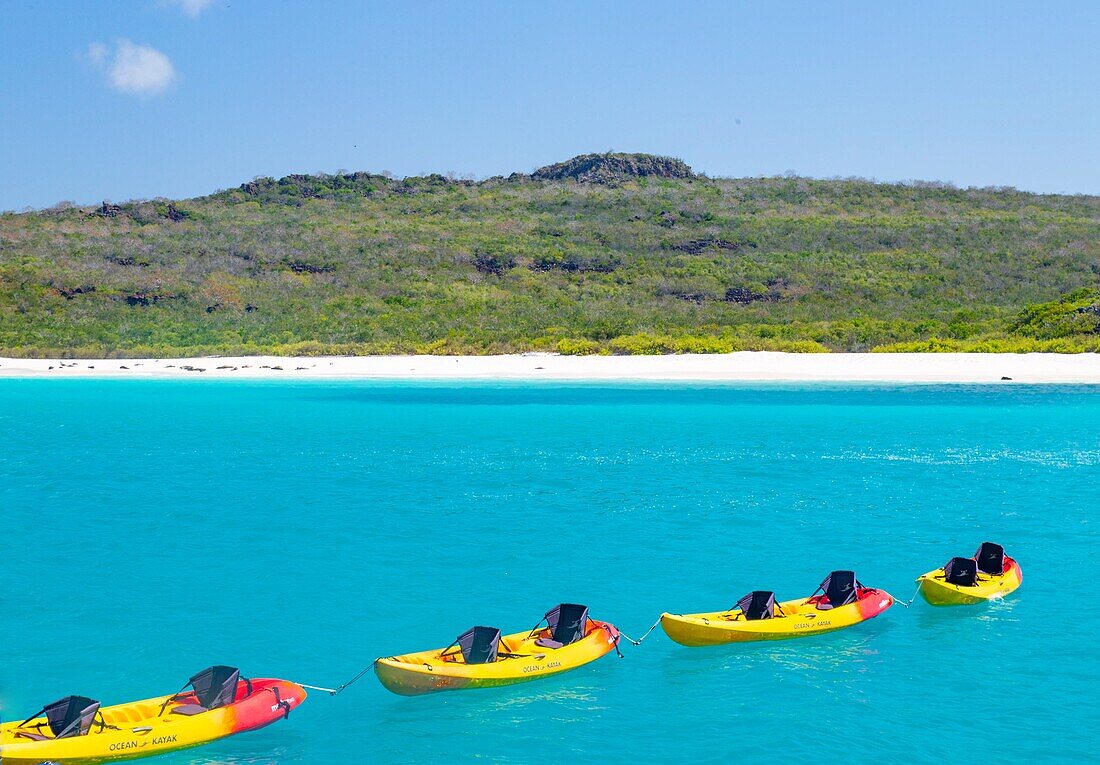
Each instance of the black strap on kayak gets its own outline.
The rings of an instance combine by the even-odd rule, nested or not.
[[[618,645],[622,635],[621,631],[613,636],[612,644],[615,650],[617,655],[620,659],[624,657]],[[612,636],[612,627],[606,623],[601,623],[599,627],[605,630],[609,636]]]
[[[33,715],[22,722],[15,728],[22,728],[41,715],[45,713],[46,709],[44,707]],[[44,721],[28,727],[39,729],[40,730],[43,726],[48,724],[48,721]]]
[[[662,619],[659,617],[655,623],[642,635],[642,637],[636,640],[631,638],[620,630],[620,635],[633,645],[640,646],[645,639],[660,625]]]
[[[282,699],[277,685],[269,688],[273,693],[276,699],[276,706],[283,709],[284,719],[288,719],[291,709],[289,702]]]
[[[101,733],[107,729],[118,731],[120,728],[106,723],[102,711],[97,711],[97,718],[99,719],[94,720],[94,724],[99,724]]]

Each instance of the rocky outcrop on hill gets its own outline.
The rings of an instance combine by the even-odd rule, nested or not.
[[[746,287],[730,287],[725,291],[724,301],[729,302],[743,304],[747,304],[760,301],[774,302],[780,299],[779,293],[773,292],[762,293]]]
[[[107,218],[113,218],[118,217],[124,214],[123,208],[119,205],[103,201],[100,207],[95,210],[91,215]]]
[[[694,239],[671,245],[671,249],[681,251],[693,255],[698,255],[711,248],[723,250],[739,250],[746,247],[756,248],[756,243],[746,240],[733,241],[726,239],[711,237]]]
[[[615,184],[629,178],[644,177],[653,177],[677,179],[692,179],[697,177],[689,165],[678,159],[647,154],[608,153],[580,155],[569,160],[539,168],[530,177],[539,180],[572,180],[583,183]]]

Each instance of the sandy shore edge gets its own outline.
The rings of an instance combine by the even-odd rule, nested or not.
[[[618,381],[770,381],[962,383],[1100,383],[1100,354],[798,354],[763,352],[740,352],[714,355],[629,356],[563,356],[547,353],[485,356],[260,357],[210,357],[179,359],[115,359],[77,360],[0,358],[0,378],[28,377],[43,378],[101,377],[126,378],[250,379],[567,380]]]

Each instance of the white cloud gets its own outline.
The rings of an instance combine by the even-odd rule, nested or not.
[[[91,43],[88,47],[86,54],[87,59],[94,65],[99,66],[103,65],[108,55],[108,50],[107,46],[101,43]]]
[[[173,6],[178,8],[188,16],[195,17],[202,13],[205,9],[211,5],[212,0],[163,0],[162,4],[168,6]]]
[[[113,51],[103,43],[91,43],[85,56],[92,64],[104,71],[109,85],[120,92],[135,95],[157,95],[163,93],[176,80],[176,72],[169,58],[163,53],[150,46],[137,44],[125,39],[119,39]]]

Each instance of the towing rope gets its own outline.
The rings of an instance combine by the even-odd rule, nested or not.
[[[895,599],[895,602],[907,608],[913,603],[920,591],[921,584],[918,581],[917,587],[915,591],[913,596],[907,601],[903,601]]]
[[[348,681],[340,685],[335,689],[300,683],[295,683],[304,688],[328,693],[333,696],[336,696],[346,688],[354,683],[368,672],[369,672],[373,665],[369,665]]]
[[[620,630],[620,635],[635,646],[640,646],[645,639],[659,626],[661,622],[660,616],[657,621],[642,635],[642,637],[636,640],[631,638]]]

